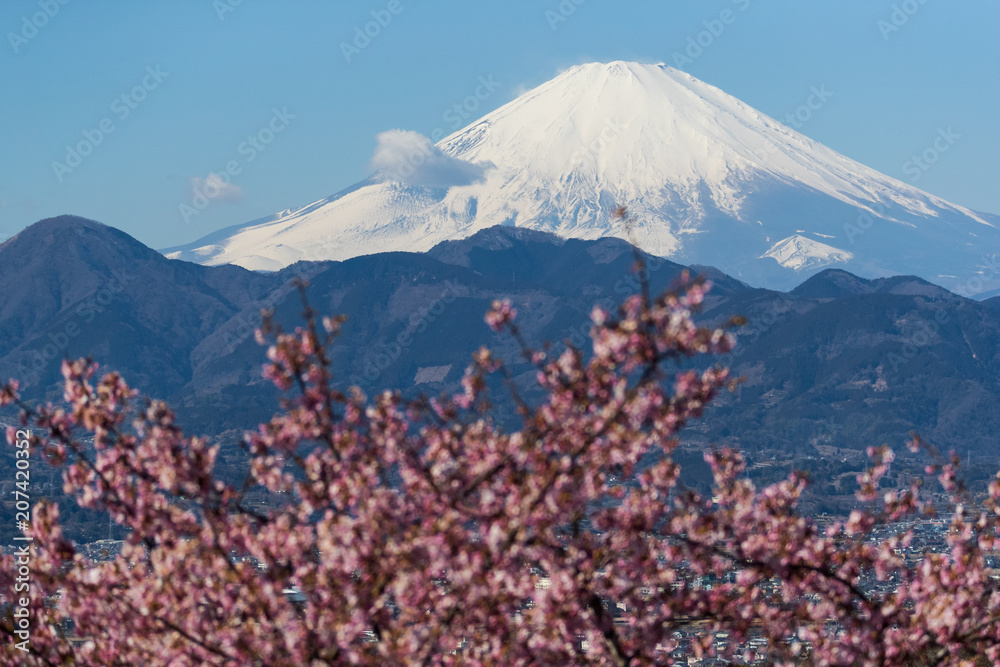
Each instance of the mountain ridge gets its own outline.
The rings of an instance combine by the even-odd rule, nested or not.
[[[274,270],[300,259],[340,259],[389,250],[425,251],[445,240],[461,238],[496,225],[525,227],[573,238],[595,239],[610,236],[631,240],[648,252],[680,263],[717,266],[737,278],[762,287],[790,289],[826,266],[839,266],[870,278],[918,271],[924,279],[955,290],[973,274],[983,255],[1000,251],[1000,216],[971,211],[870,169],[802,135],[709,84],[667,66],[619,62],[575,66],[449,136],[393,165],[380,161],[381,171],[336,195],[273,218],[165,251],[169,256],[209,264],[235,263],[257,270]],[[395,131],[380,139],[379,156],[414,147],[412,133]],[[621,204],[630,208],[632,224],[625,226],[612,215]],[[457,174],[455,182],[432,182],[429,169],[438,179]],[[984,290],[1000,287],[1000,277],[986,280]],[[427,172],[420,179],[399,174],[421,169]]]
[[[568,239],[520,228],[495,228],[423,253],[383,253],[340,261],[300,263],[267,275],[232,266],[207,267],[162,257],[125,234],[91,221],[68,219],[34,226],[0,248],[0,271],[12,287],[0,296],[0,377],[19,377],[26,400],[60,400],[59,359],[92,356],[105,370],[116,370],[144,394],[168,400],[185,428],[210,435],[254,426],[272,414],[278,394],[260,373],[265,354],[252,335],[262,309],[271,309],[286,331],[300,324],[302,310],[294,280],[305,277],[311,307],[324,314],[348,314],[341,336],[329,350],[339,390],[355,383],[369,394],[392,388],[408,394],[458,391],[463,370],[476,349],[486,344],[508,362],[512,376],[528,399],[538,400],[534,368],[522,360],[517,343],[490,331],[482,319],[494,298],[510,298],[518,309],[523,337],[557,355],[568,344],[589,350],[590,312],[595,304],[612,310],[637,289],[632,247],[619,239]],[[700,317],[707,322],[723,322],[735,315],[747,316],[734,353],[708,363],[721,362],[746,379],[736,394],[721,394],[699,424],[683,434],[685,444],[696,448],[725,443],[752,451],[824,457],[833,451],[861,452],[867,445],[900,444],[915,430],[943,449],[968,446],[980,458],[1000,451],[994,435],[1000,427],[1000,307],[951,294],[919,278],[904,276],[868,280],[837,269],[823,271],[787,294],[753,287],[714,269],[705,269],[715,283]],[[667,289],[686,267],[646,255],[652,290]],[[498,386],[496,419],[517,421],[516,410]]]

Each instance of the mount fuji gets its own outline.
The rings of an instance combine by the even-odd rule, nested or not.
[[[494,225],[523,227],[583,240],[611,236],[627,239],[647,252],[685,264],[715,266],[753,285],[786,290],[825,268],[838,267],[869,278],[900,274],[915,275],[965,295],[1000,287],[1000,271],[987,268],[1000,250],[1000,216],[977,212],[946,201],[858,163],[806,137],[714,87],[669,66],[616,61],[575,66],[433,145],[418,134],[396,131],[381,134],[371,177],[337,194],[304,207],[220,231],[188,245],[163,250],[167,256],[207,265],[234,264],[253,270],[274,271],[300,260],[338,260],[385,251],[425,251],[443,241],[464,238]],[[617,219],[613,212],[622,205],[629,209],[628,224]]]

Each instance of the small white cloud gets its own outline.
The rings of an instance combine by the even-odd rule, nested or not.
[[[211,172],[206,178],[195,177],[190,180],[191,196],[193,200],[203,198],[211,201],[226,202],[230,203],[241,201],[244,197],[243,189],[228,181],[228,174],[225,178]]]
[[[432,143],[430,138],[413,131],[391,130],[377,135],[377,146],[371,161],[371,168],[379,172],[386,178],[412,185],[434,187],[447,187],[469,185],[482,180],[490,164],[477,164],[448,156]]]

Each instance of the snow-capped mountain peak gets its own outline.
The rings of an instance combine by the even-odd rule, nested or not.
[[[840,262],[848,262],[854,257],[850,252],[842,251],[821,242],[797,234],[779,241],[760,257],[775,259],[781,266],[797,271],[821,267]]]
[[[272,270],[301,259],[337,259],[389,250],[424,251],[444,240],[461,238],[496,224],[523,226],[577,238],[622,237],[650,252],[684,262],[713,265],[764,286],[786,287],[801,280],[802,274],[836,262],[865,275],[918,272],[932,281],[942,274],[957,275],[987,250],[1000,251],[1000,219],[947,202],[868,168],[808,138],[712,86],[667,65],[616,61],[575,66],[433,145],[405,132],[383,135],[374,177],[333,197],[241,229],[227,237],[169,250],[169,255],[208,264],[234,263],[253,269]],[[636,225],[628,231],[611,214],[624,204]],[[414,156],[391,162],[394,154]]]

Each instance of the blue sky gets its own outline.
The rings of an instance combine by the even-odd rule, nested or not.
[[[431,0],[142,0],[5,0],[0,11],[0,238],[43,218],[70,212],[116,226],[156,249],[187,242],[215,230],[327,197],[367,176],[377,133],[396,127],[428,134],[459,129],[453,108],[475,93],[482,79],[496,82],[471,119],[502,105],[575,63],[624,59],[673,64],[781,120],[807,102],[812,87],[824,87],[833,95],[798,130],[858,161],[959,204],[1000,214],[998,104],[1000,100],[1000,5],[994,0],[841,0],[821,3],[796,0],[629,1],[591,0],[487,1]],[[192,187],[233,166],[228,183],[203,211],[192,206]],[[942,130],[958,136],[932,165],[916,166],[912,158],[931,148]],[[356,34],[376,19],[368,45]]]

